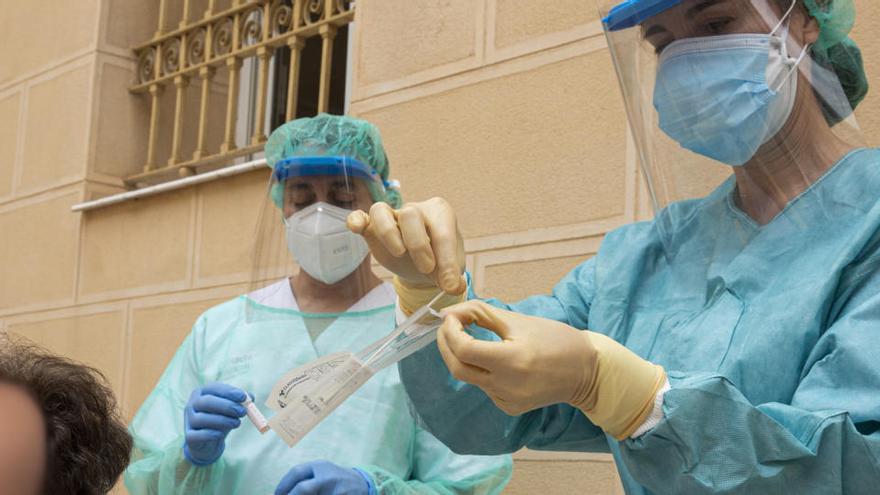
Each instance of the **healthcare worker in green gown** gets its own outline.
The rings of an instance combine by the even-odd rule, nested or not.
[[[381,204],[349,216],[349,228],[364,235],[378,261],[394,272],[402,312],[410,312],[440,287],[461,303],[447,307],[437,343],[398,363],[404,385],[427,428],[457,453],[498,454],[522,448],[612,452],[627,493],[880,494],[880,151],[866,147],[852,112],[868,88],[859,51],[848,35],[856,16],[850,0],[618,0],[601,7],[603,23],[638,153],[656,207],[654,220],[623,226],[607,234],[597,255],[576,267],[547,294],[513,304],[477,299],[464,272],[462,244],[451,205],[439,198],[394,209]],[[574,210],[591,198],[565,199]],[[572,494],[589,492],[589,486],[572,486]]]
[[[289,122],[272,133],[266,146],[266,158],[273,172],[257,226],[249,293],[208,310],[197,321],[129,428],[135,439],[133,461],[125,475],[126,488],[133,495],[150,493],[309,494],[494,494],[500,492],[512,474],[510,456],[458,456],[418,424],[410,409],[396,366],[388,367],[376,374],[291,449],[271,430],[263,435],[244,417],[247,395],[271,417],[264,405],[276,381],[287,371],[336,352],[357,352],[395,329],[395,292],[372,272],[366,243],[346,228],[346,217],[355,208],[368,208],[378,200],[399,205],[398,189],[388,179],[388,162],[376,127],[354,118],[322,114]],[[293,277],[291,258],[300,266]],[[229,235],[252,235],[250,229]]]

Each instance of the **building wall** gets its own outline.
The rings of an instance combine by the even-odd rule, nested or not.
[[[148,39],[157,28],[156,3],[127,0],[93,0],[30,2],[0,0],[4,29],[0,46],[0,239],[0,329],[30,337],[52,349],[100,368],[114,387],[126,418],[132,417],[200,311],[245,290],[253,220],[268,176],[262,171],[86,213],[70,213],[71,204],[122,190],[120,177],[139,171],[144,161],[148,110],[144,99],[127,93],[136,68],[129,47]],[[447,197],[460,212],[469,262],[479,294],[511,300],[548,290],[565,272],[595,253],[604,234],[618,225],[651,216],[630,140],[617,84],[595,12],[582,1],[482,0],[360,0],[357,6],[351,112],[379,124],[386,141],[395,178],[401,179],[406,199],[419,200],[437,195]],[[520,452],[509,493],[622,492],[610,457],[597,454]],[[859,16],[854,36],[863,49],[869,74],[880,74],[879,4],[871,0],[856,0]],[[880,91],[873,91],[857,114],[872,145],[880,136]],[[204,11],[204,2],[193,2],[193,12]],[[179,1],[169,3],[169,12],[179,10]]]

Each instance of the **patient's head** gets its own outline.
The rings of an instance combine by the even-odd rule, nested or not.
[[[131,439],[117,413],[114,396],[102,374],[94,369],[52,354],[32,344],[0,334],[0,483],[5,493],[26,495],[39,494],[103,494],[110,490],[128,463],[131,447]]]

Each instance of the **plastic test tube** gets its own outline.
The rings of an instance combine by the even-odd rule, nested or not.
[[[249,397],[245,398],[247,399],[241,404],[245,407],[248,418],[258,430],[262,434],[269,430],[270,428],[266,419]]]

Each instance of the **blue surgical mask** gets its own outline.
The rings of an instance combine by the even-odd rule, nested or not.
[[[774,34],[782,25],[784,18],[771,34],[740,34],[682,39],[669,44],[661,54],[654,93],[654,105],[659,115],[659,127],[684,148],[732,166],[740,166],[752,158],[760,147],[778,133],[791,114],[797,89],[797,78],[794,74],[808,47],[796,58],[788,56],[786,44],[787,29],[782,36]]]

